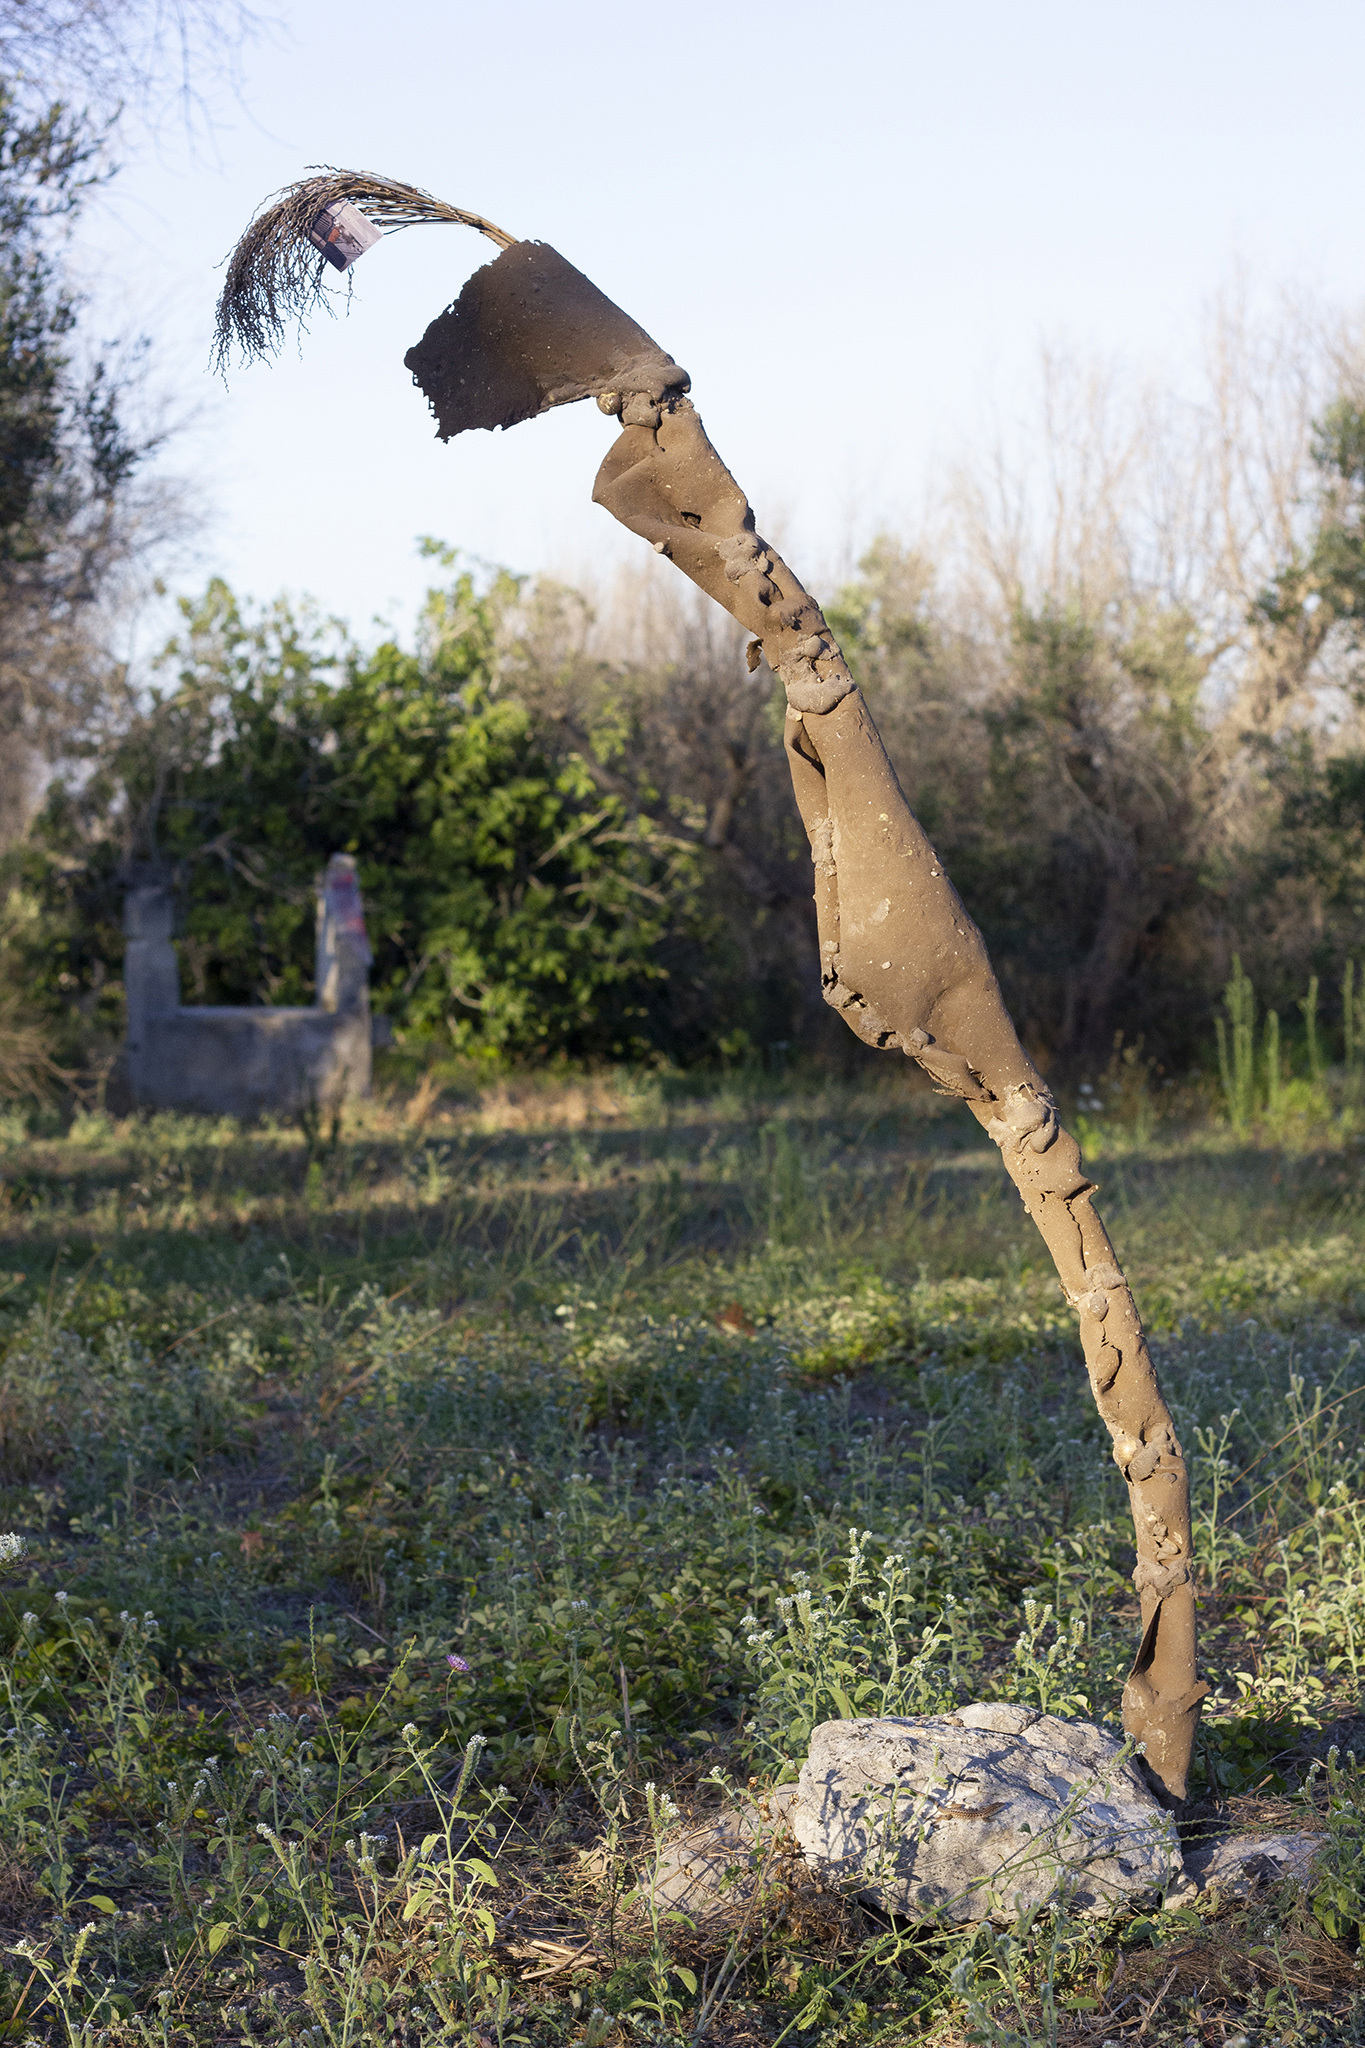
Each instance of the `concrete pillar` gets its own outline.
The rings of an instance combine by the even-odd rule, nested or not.
[[[153,1014],[180,1009],[180,992],[177,957],[171,938],[175,905],[171,891],[165,884],[156,883],[129,889],[124,902],[125,949],[123,970],[127,1023],[126,1057],[129,1082],[135,1097],[141,1099],[148,1019]]]
[[[355,858],[345,854],[334,854],[317,882],[318,896],[316,932],[316,1007],[334,1013],[369,1012],[368,977],[373,955],[368,942]]]

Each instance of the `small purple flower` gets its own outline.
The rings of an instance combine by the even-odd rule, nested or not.
[[[453,1653],[448,1653],[446,1660],[452,1672],[459,1673],[468,1673],[471,1667],[463,1658]]]

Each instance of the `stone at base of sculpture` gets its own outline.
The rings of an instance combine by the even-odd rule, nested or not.
[[[766,1900],[794,1882],[793,1855],[817,1879],[852,1888],[881,1908],[920,1922],[1012,1921],[1017,1909],[1061,1900],[1092,1918],[1160,1897],[1166,1906],[1184,1905],[1203,1893],[1238,1899],[1280,1883],[1307,1889],[1328,1835],[1305,1830],[1196,1840],[1182,1855],[1173,1818],[1151,1795],[1114,1737],[1092,1725],[992,1703],[940,1717],[827,1723],[813,1733],[812,1758],[796,1783],[753,1795],[731,1811],[681,1827],[662,1844],[649,1884],[655,1909],[713,1934],[762,1923]]]
[[[126,1081],[135,1106],[251,1118],[267,1113],[288,1114],[307,1108],[333,1110],[341,1101],[371,1093],[372,1027],[368,995],[369,949],[354,859],[334,854],[319,882],[316,957],[317,1004],[312,1007],[183,1006],[180,1001],[178,964],[172,939],[174,901],[163,883],[131,889],[125,900]]]
[[[695,1926],[717,1931],[753,1918],[759,1910],[765,1882],[770,1886],[782,1868],[781,1843],[791,1850],[790,1813],[798,1795],[795,1787],[788,1785],[760,1795],[749,1805],[681,1831],[664,1842],[648,1884],[655,1906],[663,1914],[680,1914]]]
[[[1217,1891],[1228,1897],[1245,1897],[1260,1887],[1289,1881],[1305,1888],[1311,1880],[1313,1861],[1329,1840],[1324,1832],[1295,1831],[1277,1835],[1229,1836],[1213,1842],[1200,1842],[1186,1854],[1186,1871],[1201,1892]]]
[[[935,1717],[840,1720],[816,1726],[788,1820],[808,1864],[830,1878],[857,1881],[860,1894],[883,1910],[917,1921],[1012,1923],[1020,1910],[1062,1902],[1086,1917],[1103,1917],[1146,1895],[1158,1895],[1185,1882],[1178,1830],[1113,1736],[1095,1725],[992,1702]]]

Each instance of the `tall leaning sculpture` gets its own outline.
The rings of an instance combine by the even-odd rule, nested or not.
[[[473,428],[507,428],[555,406],[589,397],[620,427],[595,479],[594,500],[679,568],[750,631],[750,668],[764,655],[787,692],[786,746],[795,795],[812,849],[824,997],[865,1044],[913,1058],[942,1092],[959,1097],[985,1129],[1050,1251],[1078,1324],[1094,1397],[1128,1487],[1136,1534],[1142,1636],[1122,1697],[1123,1722],[1171,1802],[1183,1801],[1205,1685],[1197,1678],[1188,1473],[1128,1286],[1095,1206],[1079,1152],[1009,1019],[982,940],[906,800],[864,700],[816,601],[759,532],[745,495],[710,442],[689,395],[689,375],[637,325],[549,245],[513,239],[484,219],[383,178],[330,170],[292,186],[257,216],[231,256],[218,311],[219,364],[238,346],[249,359],[273,352],[290,324],[323,302],[327,266],[343,271],[386,230],[437,220],[475,227],[500,248],[405,356],[445,439]]]

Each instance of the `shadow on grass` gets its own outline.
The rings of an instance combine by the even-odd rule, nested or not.
[[[1046,1256],[974,1124],[952,1106],[912,1095],[729,1090],[672,1102],[662,1090],[589,1116],[578,1093],[539,1090],[528,1103],[463,1106],[416,1129],[384,1105],[362,1111],[329,1152],[310,1151],[297,1130],[164,1116],[115,1124],[90,1118],[71,1134],[10,1148],[0,1217],[0,1275],[10,1275],[10,1302],[31,1300],[87,1266],[139,1273],[146,1285],[270,1294],[282,1281],[403,1286],[413,1301],[528,1306],[570,1287],[667,1306],[695,1306],[737,1263],[790,1276],[794,1257],[812,1285],[854,1272],[890,1280],[1011,1277],[1046,1266]],[[1319,1145],[1235,1142],[1224,1131],[1160,1132],[1143,1146],[1122,1139],[1092,1167],[1120,1254],[1159,1316],[1176,1313],[1162,1276],[1188,1263],[1359,1229],[1359,1146],[1325,1134]]]

